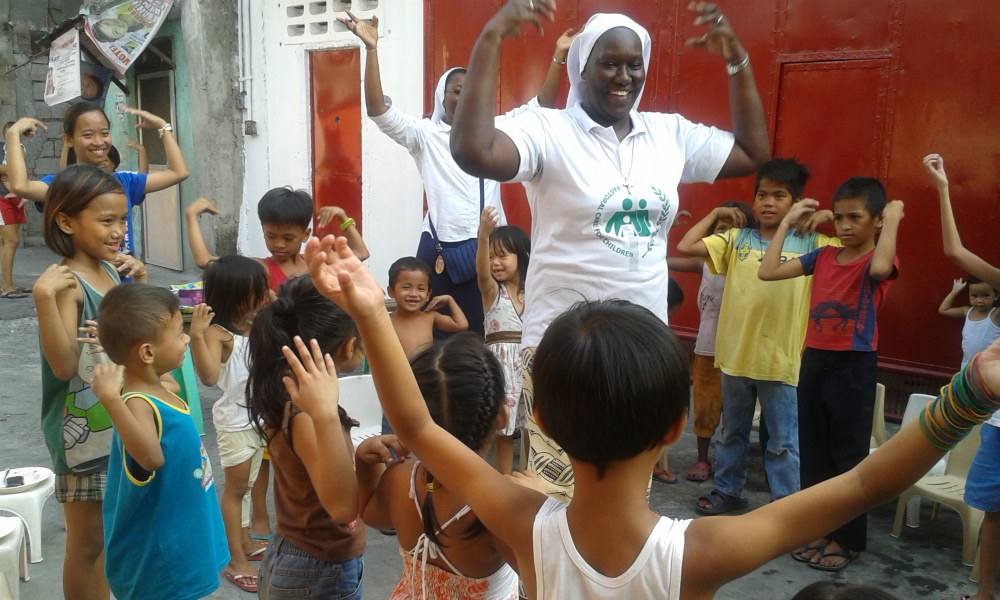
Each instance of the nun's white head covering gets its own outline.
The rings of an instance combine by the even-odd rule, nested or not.
[[[435,88],[434,101],[434,109],[430,120],[436,124],[441,123],[445,115],[445,109],[443,103],[445,92],[446,82],[450,74],[454,71],[458,70],[465,71],[465,67],[453,67],[445,72],[439,79]]]
[[[597,13],[590,18],[584,28],[572,42],[567,59],[567,68],[570,84],[566,107],[571,107],[584,98],[584,81],[582,77],[582,72],[598,39],[609,30],[618,27],[625,27],[635,32],[642,43],[642,49],[644,65],[647,73],[650,65],[651,39],[647,30],[625,15],[615,14]],[[643,90],[639,90],[634,107],[638,106]]]

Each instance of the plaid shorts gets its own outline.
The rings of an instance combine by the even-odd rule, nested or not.
[[[89,501],[96,500],[102,502],[106,486],[107,472],[104,471],[87,475],[65,474],[56,474],[55,481],[55,499],[60,503]]]

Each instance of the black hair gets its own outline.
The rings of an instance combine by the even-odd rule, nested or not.
[[[493,440],[496,429],[496,418],[504,402],[505,381],[503,371],[497,358],[485,345],[482,338],[471,332],[464,332],[436,342],[419,353],[411,360],[411,367],[419,388],[434,422],[471,449],[478,452]],[[432,488],[428,488],[422,507],[424,530],[429,539],[439,544],[438,535],[441,528],[435,513]],[[467,538],[475,537],[485,530],[480,521],[469,531]],[[426,470],[426,484],[433,484],[433,474]]]
[[[63,133],[69,136],[73,136],[78,119],[83,115],[92,112],[99,112],[104,118],[110,129],[110,121],[107,116],[102,107],[95,103],[91,102],[81,102],[73,105],[66,109],[63,118]]]
[[[163,328],[179,311],[179,302],[176,296],[167,289],[145,284],[134,283],[114,287],[106,293],[100,304],[97,317],[99,338],[102,346],[113,362],[124,365],[129,353],[136,345],[156,341],[162,334]]]
[[[645,308],[624,300],[611,299],[576,304],[552,322],[537,348],[533,366],[535,412],[542,427],[571,457],[595,466],[600,478],[610,462],[628,459],[657,446],[671,428],[686,416],[689,400],[690,370],[688,358],[676,337],[661,319]]]
[[[495,228],[489,237],[490,249],[501,249],[509,254],[515,254],[517,259],[518,281],[518,291],[524,292],[530,251],[530,239],[526,232],[518,226],[508,225]]]
[[[877,179],[869,177],[851,177],[839,186],[834,193],[831,205],[835,206],[838,201],[848,199],[859,199],[863,200],[865,208],[873,218],[882,214],[887,202],[886,191],[882,183]]]
[[[79,164],[67,167],[56,173],[46,192],[43,216],[43,234],[46,245],[58,255],[69,258],[75,254],[75,246],[71,235],[63,231],[59,226],[56,218],[58,214],[62,213],[72,217],[83,211],[95,198],[108,193],[125,194],[122,184],[111,174],[93,165]]]
[[[2,130],[5,135],[6,131],[6,130],[10,128],[15,122],[16,121],[7,121],[3,126]]]
[[[682,305],[685,297],[682,289],[676,281],[672,277],[668,277],[667,306],[669,310]]]
[[[259,262],[247,257],[236,255],[221,256],[208,264],[203,275],[205,298],[205,303],[212,308],[214,315],[213,323],[231,332],[245,335],[252,313],[268,301],[270,294],[267,272]]]
[[[311,225],[314,212],[313,200],[309,193],[304,190],[294,190],[290,187],[278,187],[270,190],[264,194],[258,204],[258,216],[261,224],[293,225],[308,229]]]
[[[257,313],[251,326],[248,344],[248,377],[246,395],[251,423],[256,431],[269,440],[282,428],[286,405],[290,398],[282,380],[288,373],[288,366],[282,350],[283,345],[295,349],[293,338],[298,335],[308,345],[312,339],[317,340],[322,353],[336,357],[346,343],[359,337],[357,326],[344,310],[320,294],[307,274],[289,279],[281,288],[275,301]]]
[[[730,207],[739,209],[746,216],[746,223],[745,227],[753,229],[758,228],[758,224],[751,208],[748,204],[734,200],[729,200],[722,203],[719,207]],[[719,223],[718,219],[716,219],[708,230],[710,234],[714,232]]]
[[[421,272],[426,274],[429,281],[431,271],[429,265],[421,259],[414,257],[404,257],[397,260],[390,266],[388,275],[389,287],[393,287],[400,271],[408,271]]]
[[[774,158],[767,162],[757,171],[754,188],[755,194],[759,188],[760,182],[766,178],[788,189],[794,200],[801,199],[805,186],[810,177],[810,171],[807,165],[799,162],[792,158]]]
[[[828,581],[818,581],[807,586],[797,593],[791,600],[899,600],[895,595],[874,586],[861,584],[850,584]]]

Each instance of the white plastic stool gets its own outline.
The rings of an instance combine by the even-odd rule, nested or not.
[[[0,512],[6,511],[15,515],[23,522],[27,532],[27,541],[30,547],[30,562],[37,563],[42,561],[41,522],[42,508],[47,498],[54,493],[55,474],[50,470],[42,467],[32,468],[44,473],[43,481],[21,492],[15,493],[0,494]]]
[[[29,580],[27,554],[23,527],[20,519],[15,517],[0,517],[0,532],[10,531],[0,539],[0,573],[6,581],[0,583],[3,587],[0,591],[0,598],[4,597],[9,591],[9,596],[15,600],[19,600],[19,577],[25,581]]]

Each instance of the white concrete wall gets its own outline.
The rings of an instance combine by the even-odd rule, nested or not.
[[[361,45],[359,39],[340,25],[330,25],[327,34],[310,36],[311,5],[319,3],[308,0],[242,0],[248,4],[241,27],[249,53],[244,75],[247,80],[248,102],[247,118],[257,122],[258,135],[245,137],[246,173],[238,245],[240,253],[252,256],[267,256],[256,215],[257,200],[270,188],[286,185],[311,190],[311,138],[308,51]],[[415,166],[407,151],[384,136],[366,116],[362,126],[362,157],[364,237],[372,255],[368,265],[381,283],[385,283],[389,265],[399,257],[416,254],[422,216],[422,184]],[[352,0],[352,12],[363,18],[378,15],[380,36],[379,55],[384,92],[392,98],[395,106],[415,116],[422,115],[423,45],[423,3],[413,0]],[[289,38],[288,27],[304,21],[306,34]],[[304,6],[304,15],[298,19],[288,17],[289,7]],[[338,9],[344,6],[339,0],[327,0],[326,4]],[[366,52],[362,51],[361,77],[363,86]]]

